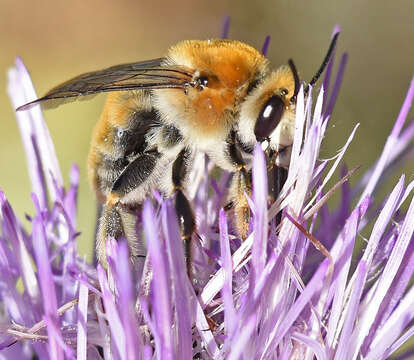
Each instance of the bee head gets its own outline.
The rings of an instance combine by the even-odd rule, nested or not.
[[[241,107],[240,116],[240,120],[238,124],[238,136],[242,142],[252,147],[258,142],[262,143],[267,141],[271,149],[279,152],[287,147],[290,147],[293,141],[296,101],[297,94],[299,90],[299,78],[293,61],[289,60],[288,65],[282,66],[275,71],[271,73],[251,91]],[[282,166],[288,166],[288,161],[284,161]]]

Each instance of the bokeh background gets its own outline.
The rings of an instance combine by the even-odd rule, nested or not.
[[[196,1],[192,0],[158,1],[131,0],[109,1],[105,0],[31,1],[0,0],[0,188],[4,191],[22,219],[25,213],[31,214],[34,210],[30,200],[30,187],[23,150],[13,112],[6,93],[6,71],[12,64],[16,55],[21,56],[29,69],[39,96],[58,83],[83,72],[99,69],[116,64],[161,57],[169,46],[183,39],[203,39],[220,37],[223,16],[231,15],[230,38],[244,41],[260,49],[266,35],[272,35],[268,56],[275,67],[293,57],[303,79],[309,80],[317,69],[327,49],[334,24],[340,24],[342,28],[337,54],[347,51],[350,56],[340,95],[330,125],[323,152],[326,157],[334,155],[358,121],[361,125],[346,158],[350,168],[360,163],[366,170],[376,159],[397,116],[414,70],[414,27],[413,22],[414,2],[410,0],[394,2],[382,0],[312,1],[261,0],[255,1],[227,0]],[[90,101],[69,104],[45,113],[66,181],[72,163],[79,164],[81,176],[79,218],[79,243],[81,252],[91,254],[96,217],[94,196],[87,181],[86,160],[91,132],[101,112],[106,95],[101,95]],[[403,169],[411,180],[414,167],[410,162]]]

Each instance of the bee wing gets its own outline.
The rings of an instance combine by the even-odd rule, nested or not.
[[[21,106],[16,110],[25,110],[30,108],[35,105],[40,104],[45,108],[53,108],[63,103],[73,101],[83,96],[92,95],[103,92],[148,89],[184,88],[190,85],[193,75],[193,71],[183,66],[173,65],[164,65],[165,58],[159,58],[159,59],[113,66],[106,69],[87,73],[78,76],[50,90],[45,96]]]

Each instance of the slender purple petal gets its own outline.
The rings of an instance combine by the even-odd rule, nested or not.
[[[393,214],[396,210],[402,195],[404,182],[404,176],[402,176],[397,184],[389,196],[382,210],[378,216],[373,228],[368,244],[364,252],[363,258],[366,262],[368,270],[370,269],[373,258],[381,238],[388,224],[391,219]]]
[[[324,280],[328,267],[328,261],[325,261],[322,265],[304,290],[290,309],[284,316],[282,321],[270,334],[266,345],[263,351],[263,355],[264,354],[269,351],[270,347],[274,348],[278,344],[282,341],[283,336],[288,332],[290,327],[316,292],[320,291],[323,285]]]
[[[73,351],[71,347],[70,347],[64,342],[60,327],[57,327],[55,320],[50,318],[48,315],[45,315],[44,321],[46,325],[48,332],[48,344],[52,341],[56,343],[58,347],[64,351],[65,357],[66,359],[73,360],[75,359]],[[56,358],[52,356],[52,360]]]
[[[339,92],[342,82],[343,77],[347,63],[348,58],[348,54],[344,53],[341,58],[341,60],[333,88],[329,98],[328,104],[325,111],[324,112],[324,116],[327,117],[331,117]]]
[[[358,307],[360,300],[365,280],[367,269],[364,261],[361,261],[358,266],[356,272],[356,276],[348,306],[342,331],[338,344],[335,360],[349,359],[348,358],[349,349],[352,349],[351,339],[351,335],[356,317],[358,312]]]
[[[77,212],[77,201],[79,181],[79,169],[77,165],[74,165],[71,170],[70,175],[70,180],[71,186],[64,199],[64,206],[69,217],[71,226],[75,229],[77,224],[76,218]]]
[[[337,339],[341,329],[339,325],[339,320],[342,315],[342,309],[345,299],[345,292],[349,270],[350,269],[355,240],[357,234],[359,221],[364,216],[369,204],[369,199],[367,198],[363,203],[354,210],[345,225],[344,231],[340,236],[342,243],[341,250],[335,263],[335,271],[339,272],[334,274],[334,281],[332,282],[331,289],[334,293],[334,297],[331,312],[329,319],[327,334],[327,345],[332,348]],[[333,250],[330,254],[333,256]]]
[[[111,358],[111,342],[110,344],[111,338],[111,333],[107,322],[103,315],[105,315],[103,309],[103,301],[102,303],[103,298],[97,298],[96,296],[95,301],[95,309],[97,316],[98,323],[100,332],[102,334],[102,338],[103,342],[101,345],[103,349],[104,356],[105,360],[107,358]]]
[[[268,230],[267,204],[268,190],[266,161],[260,145],[257,145],[254,151],[253,172],[253,183],[254,215],[254,241],[252,251],[252,272],[251,283],[252,289],[255,285],[255,281],[263,271],[266,261],[267,248]]]
[[[173,341],[171,331],[173,318],[172,320],[171,306],[170,279],[169,275],[171,270],[169,269],[164,246],[162,246],[160,239],[159,227],[156,220],[154,211],[150,201],[145,201],[143,209],[143,220],[148,252],[151,261],[153,272],[153,290],[154,294],[153,299],[154,323],[157,328],[158,339],[158,354],[163,359],[173,359]]]
[[[79,290],[78,316],[77,331],[77,357],[76,355],[77,360],[87,360],[87,332],[86,328],[87,322],[88,295],[88,288],[82,283]]]
[[[118,246],[114,254],[115,258],[113,259],[115,263],[115,278],[118,288],[118,301],[119,311],[123,328],[125,333],[126,345],[126,359],[131,360],[138,358],[139,344],[138,332],[137,331],[138,323],[135,310],[135,296],[133,286],[133,282],[131,274],[128,247],[127,243],[125,241],[121,241]]]
[[[206,345],[207,354],[212,358],[216,358],[219,352],[219,348],[218,347],[215,339],[212,333],[209,328],[209,325],[207,321],[204,313],[199,301],[195,301],[195,310],[196,326],[198,330],[199,335]],[[194,291],[192,295],[194,296]]]
[[[221,267],[213,276],[210,280],[205,286],[200,296],[200,303],[203,308],[209,304],[212,300],[222,288],[224,284],[224,271]],[[237,268],[244,258],[249,251],[253,243],[253,238],[252,233],[243,243],[232,256],[233,264],[233,271]]]
[[[98,273],[99,281],[101,286],[103,297],[102,299],[105,307],[105,312],[110,329],[111,333],[111,341],[112,347],[115,352],[114,354],[117,358],[122,359],[126,359],[126,350],[125,341],[126,343],[125,335],[119,313],[117,312],[114,296],[110,289],[107,276],[106,277],[105,270],[98,264]]]
[[[404,297],[385,325],[379,330],[377,335],[374,339],[370,348],[370,352],[366,356],[366,360],[374,360],[379,359],[381,354],[387,354],[386,350],[391,347],[392,343],[397,340],[397,339],[404,330],[407,325],[414,317],[414,288],[411,288]]]
[[[414,199],[410,205],[408,212],[397,241],[394,247],[381,276],[378,281],[378,285],[374,293],[366,307],[364,306],[364,312],[360,319],[360,321],[352,336],[351,345],[354,349],[359,349],[365,336],[368,334],[370,327],[375,320],[375,316],[384,298],[388,291],[401,263],[406,250],[414,232],[414,223],[412,220],[414,217]]]
[[[412,142],[414,135],[414,123],[411,119],[411,122],[407,126],[402,132],[397,142],[393,148],[387,159],[386,164],[387,168],[386,172],[391,173],[399,170],[405,157],[409,157],[412,152]],[[354,190],[354,194],[362,190],[368,183],[376,167],[376,163],[375,165],[369,168],[366,172],[362,179],[357,185]],[[387,178],[387,175],[380,178],[377,186]]]
[[[292,351],[292,347],[288,346],[285,346],[285,347],[282,353],[281,352],[280,360],[290,360],[291,358]]]
[[[53,201],[56,197],[53,184],[54,178],[60,186],[63,186],[63,180],[52,141],[39,106],[35,106],[29,110],[16,113],[19,123],[21,123],[21,130],[25,145],[28,165],[35,192],[40,198],[42,208],[46,206],[44,193],[45,189],[40,177],[43,176],[47,179],[48,189]],[[27,69],[20,58],[16,58],[15,67],[9,71],[9,95],[12,99],[15,108],[26,103],[36,99],[37,97]],[[32,161],[40,165],[44,175],[40,175],[39,169],[30,170],[32,165]],[[36,160],[36,148],[37,146],[41,161]],[[29,142],[34,142],[34,148]],[[40,190],[41,186],[44,189]]]
[[[383,355],[383,358],[387,358],[391,355],[393,355],[395,351],[399,350],[400,347],[408,341],[414,336],[414,326],[410,326],[393,344],[393,345],[386,350]],[[396,360],[409,359],[414,355],[414,348],[410,348],[410,349],[402,354],[394,357]]]
[[[269,46],[271,38],[271,36],[269,35],[267,35],[263,44],[261,52],[264,56],[266,56],[268,51]]]
[[[33,116],[31,112],[17,112],[16,116],[26,155],[26,159],[33,192],[37,195],[43,209],[47,206],[47,198],[45,181],[37,142],[37,138],[34,136],[35,131],[33,123]],[[15,108],[29,101],[24,87],[22,83],[22,76],[17,67],[9,69],[8,76],[8,93],[12,103],[12,106]],[[34,95],[33,99],[37,97]]]
[[[23,238],[22,229],[20,226],[10,205],[1,191],[0,192],[0,201],[2,216],[2,230],[4,235],[9,241],[18,262],[18,271],[22,278],[25,289],[30,297],[31,301],[35,304],[41,303],[39,286],[31,261],[29,251],[26,246]]]
[[[323,189],[331,178],[333,174],[336,170],[350,144],[351,143],[360,124],[357,124],[354,128],[347,140],[345,144],[342,148],[338,154],[336,159],[334,163],[328,172],[324,177],[322,184],[321,184],[313,197],[309,202],[308,205],[305,209],[307,209],[313,202],[313,200],[317,198],[322,191]]]
[[[386,322],[393,311],[400,301],[414,272],[414,244],[412,241],[408,244],[408,248],[404,256],[401,264],[390,288],[381,304],[374,322],[371,327],[369,335],[366,338],[362,348],[363,353],[365,354],[369,345],[370,345],[377,329],[382,327]],[[393,240],[399,236],[399,232],[395,232],[389,237]],[[385,259],[389,259],[391,250],[385,249],[386,254]]]
[[[227,39],[229,34],[230,20],[230,15],[229,17],[228,15],[224,17],[222,25],[221,39]]]
[[[57,315],[57,304],[56,291],[50,266],[48,250],[46,243],[47,242],[43,222],[41,218],[38,216],[34,219],[33,226],[33,234],[36,263],[38,269],[39,279],[42,295],[44,311],[48,319],[51,326],[47,327],[49,338],[49,352],[52,359],[63,359],[63,351],[55,337],[61,337],[59,321]]]
[[[298,340],[299,341],[303,343],[312,350],[318,360],[322,360],[327,359],[323,345],[319,342],[301,333],[297,332],[292,334],[292,339]]]
[[[360,201],[368,195],[370,196],[372,193],[383,172],[387,162],[390,155],[394,150],[394,148],[398,142],[398,137],[405,122],[408,113],[412,103],[414,96],[414,77],[413,77],[410,84],[407,94],[397,119],[395,123],[391,133],[387,139],[384,149],[379,159],[373,172],[370,176],[370,179],[365,189],[360,198]]]
[[[184,258],[184,250],[182,244],[178,222],[172,205],[170,202],[162,207],[162,221],[164,229],[171,275],[171,283],[173,290],[174,303],[176,311],[176,342],[175,347],[176,351],[176,355],[186,358],[191,357],[192,344],[191,337],[191,331],[190,294],[189,290],[190,286],[189,280],[187,274],[186,262]]]
[[[227,220],[226,215],[223,209],[220,212],[220,219],[219,223],[220,231],[220,238],[221,258],[222,264],[225,274],[225,278],[222,293],[224,309],[224,323],[227,333],[228,334],[232,334],[235,327],[235,320],[236,315],[234,305],[234,301],[232,291],[232,262],[229,241],[228,235]]]
[[[231,360],[235,360],[239,359],[241,354],[245,351],[246,348],[249,343],[249,339],[251,336],[255,328],[257,319],[255,315],[252,315],[244,325],[244,326],[240,334],[240,335],[234,343],[231,349],[230,353],[226,359]]]

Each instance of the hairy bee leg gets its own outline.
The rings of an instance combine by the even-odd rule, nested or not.
[[[110,196],[108,201],[102,208],[102,213],[99,220],[98,231],[96,239],[96,256],[99,263],[105,267],[107,266],[106,249],[106,241],[109,236],[117,240],[123,238],[127,240],[129,247],[131,260],[134,260],[139,257],[146,257],[146,250],[144,245],[140,242],[138,240],[136,232],[136,218],[135,211],[127,208],[121,204],[117,198]]]
[[[243,241],[246,239],[248,235],[250,216],[250,209],[245,194],[251,195],[251,176],[247,170],[245,162],[239,149],[236,142],[236,137],[233,131],[228,142],[228,153],[231,160],[234,164],[236,168],[236,172],[232,180],[232,208],[233,206],[237,232]]]
[[[122,227],[122,221],[119,213],[116,209],[115,204],[105,203],[102,208],[101,213],[99,220],[96,241],[96,255],[97,259],[102,266],[107,267],[106,246],[106,241],[108,237],[112,237],[117,239],[123,236],[124,234]]]
[[[107,196],[107,201],[103,206],[99,222],[96,239],[96,255],[98,260],[103,266],[107,266],[106,253],[106,239],[111,236],[117,240],[123,238],[127,240],[129,247],[131,260],[146,256],[146,249],[144,244],[138,238],[136,231],[136,209],[132,206],[125,205],[121,203],[121,199],[130,192],[136,189],[145,181],[155,168],[159,155],[156,149],[139,155],[125,167],[121,173],[112,184],[111,192]]]
[[[242,240],[246,239],[248,235],[250,219],[250,210],[248,202],[245,194],[251,195],[251,184],[249,175],[245,169],[240,169],[234,176],[232,185],[234,190],[233,189],[234,204],[233,208],[235,220],[236,228],[238,234]]]
[[[115,195],[120,198],[135,189],[139,187],[148,177],[153,171],[160,156],[159,152],[155,150],[149,151],[139,155],[132,161],[126,167],[114,182],[112,186],[111,193]]]
[[[269,169],[268,173],[268,177],[269,195],[271,202],[276,201],[286,181],[288,173],[288,170],[282,167],[279,167],[275,165]],[[275,216],[276,225],[280,224],[282,215],[282,212],[280,212]]]
[[[190,204],[183,192],[183,183],[187,174],[187,163],[190,153],[188,149],[183,149],[179,154],[174,162],[172,169],[172,180],[176,197],[175,198],[175,206],[177,214],[181,227],[182,237],[184,244],[184,249],[188,274],[191,278],[191,241],[192,235],[195,230],[195,224],[194,215]]]

